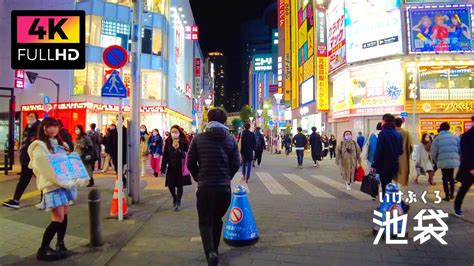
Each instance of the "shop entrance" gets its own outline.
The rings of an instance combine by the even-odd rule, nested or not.
[[[14,162],[14,128],[15,124],[14,121],[15,101],[13,88],[8,88],[0,87],[0,170],[3,170],[7,175],[9,170],[12,170]]]

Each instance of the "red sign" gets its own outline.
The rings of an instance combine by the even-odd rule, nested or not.
[[[269,87],[269,92],[272,93],[277,93],[278,91],[278,85],[276,84],[270,84]]]
[[[192,97],[192,90],[191,86],[187,83],[186,84],[185,96],[189,99],[193,98]]]
[[[278,27],[282,29],[284,28],[285,20],[285,0],[279,0],[278,3]]]
[[[263,97],[264,95],[263,88],[263,84],[261,83],[259,83],[259,96],[260,100],[259,98],[260,103],[263,103],[264,101]]]
[[[198,38],[199,33],[199,29],[198,26],[195,25],[191,27],[191,40],[196,41],[200,38]]]
[[[17,89],[24,89],[24,85],[25,71],[23,70],[15,70],[14,84],[14,88]]]
[[[200,58],[196,58],[195,61],[195,75],[196,77],[200,77],[201,75],[201,60]]]
[[[241,209],[237,207],[235,207],[231,209],[230,214],[230,219],[231,223],[236,224],[238,224],[241,220],[242,222],[243,217],[243,213]]]
[[[106,48],[103,53],[103,62],[110,68],[116,69],[121,68],[126,64],[129,58],[128,57],[127,51],[122,47],[118,45],[113,45]]]

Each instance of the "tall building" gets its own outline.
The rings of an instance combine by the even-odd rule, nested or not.
[[[214,106],[226,105],[226,98],[229,92],[228,84],[227,67],[227,59],[222,53],[218,52],[212,52],[208,54],[210,60],[214,66]]]
[[[115,122],[118,108],[117,99],[101,97],[101,87],[112,72],[103,62],[102,55],[105,48],[111,45],[120,45],[130,52],[133,17],[132,0],[107,0],[103,1],[89,0],[78,1],[74,0],[39,1],[33,0],[12,0],[2,2],[0,21],[0,29],[4,34],[0,34],[0,42],[5,44],[4,50],[10,50],[11,10],[18,10],[26,7],[30,10],[84,10],[86,14],[86,65],[85,69],[67,70],[32,70],[42,76],[50,78],[60,84],[59,102],[57,114],[50,112],[50,114],[62,119],[72,133],[75,125],[94,123],[103,131],[108,124]],[[194,19],[188,0],[145,0],[143,19],[141,55],[141,86],[139,90],[141,98],[141,124],[167,131],[174,123],[189,131],[191,130],[192,112],[192,86],[194,82],[193,63],[193,50],[200,48],[193,41],[186,38],[186,26],[194,25]],[[34,84],[30,84],[26,78],[24,88],[15,90],[17,112],[21,112],[23,126],[26,122],[25,116],[28,111],[37,111],[43,118],[43,97],[48,96],[52,99],[56,99],[56,87],[47,81],[38,79]],[[5,67],[0,73],[0,87],[11,87],[14,82],[15,71]],[[132,90],[131,61],[122,68],[118,69],[128,90]],[[1,53],[0,64],[4,66],[10,66],[10,53]],[[124,114],[126,118],[130,117],[129,108],[129,99],[124,99]],[[52,100],[53,110],[57,103]]]

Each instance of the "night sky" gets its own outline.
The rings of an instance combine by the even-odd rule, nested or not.
[[[240,80],[241,78],[240,58],[241,48],[240,31],[241,25],[244,21],[264,16],[263,15],[265,8],[272,3],[276,2],[276,0],[241,0],[237,1],[229,0],[190,0],[196,24],[200,27],[200,40],[201,48],[205,54],[214,51],[220,51],[227,57],[228,63],[228,67],[229,85],[232,90],[241,90]]]

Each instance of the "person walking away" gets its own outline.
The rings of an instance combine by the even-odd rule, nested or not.
[[[92,170],[93,172],[95,169],[96,161],[98,170],[100,170],[101,162],[101,147],[100,145],[101,141],[100,134],[97,130],[95,122],[90,124],[90,129],[87,133],[87,135],[90,139],[92,141],[93,149],[94,153],[95,151],[95,160],[91,162]]]
[[[261,133],[261,128],[259,127],[256,128],[255,137],[255,155],[253,165],[254,168],[255,166],[255,162],[256,162],[258,167],[260,167],[261,164],[263,151],[266,149],[265,140],[262,134]]]
[[[191,185],[191,181],[190,174],[187,170],[186,165],[186,155],[189,145],[186,135],[178,125],[172,125],[170,132],[170,137],[165,141],[161,169],[161,173],[166,175],[165,185],[169,190],[173,199],[173,206],[175,211],[179,211],[181,207],[181,201],[183,193],[183,186]]]
[[[28,186],[31,179],[33,175],[33,171],[28,167],[29,161],[30,163],[30,158],[27,151],[30,145],[36,138],[38,129],[40,122],[38,119],[38,115],[34,112],[29,112],[27,115],[27,125],[24,130],[22,136],[22,144],[20,150],[20,162],[21,166],[20,177],[15,189],[14,193],[13,198],[3,202],[3,206],[15,209],[20,209],[20,200],[24,192]]]
[[[254,152],[256,145],[256,138],[254,133],[250,131],[250,123],[244,123],[244,129],[241,134],[241,148],[240,152],[242,160],[242,180],[248,184],[251,172],[252,163],[254,156]]]
[[[298,166],[301,170],[303,167],[304,151],[308,141],[305,135],[303,134],[302,133],[302,128],[298,126],[297,131],[298,132],[293,138],[292,143],[293,145],[294,143],[297,156],[297,160]]]
[[[69,149],[73,149],[74,148],[74,144],[72,140],[72,136],[71,135],[66,128],[65,128],[61,119],[56,119],[58,120],[59,128],[59,136],[61,137],[62,141],[66,143],[68,145]]]
[[[415,181],[418,185],[418,178],[421,172],[425,172],[428,176],[428,181],[433,187],[436,183],[433,180],[434,174],[434,170],[433,163],[431,155],[432,139],[428,133],[424,133],[422,136],[421,142],[418,146],[417,151],[415,157],[415,164],[417,169],[419,169]]]
[[[221,235],[223,223],[222,218],[226,213],[231,201],[231,181],[240,168],[240,162],[238,146],[236,140],[232,138],[227,127],[225,125],[227,118],[226,112],[220,109],[212,109],[207,114],[209,123],[208,123],[204,132],[197,135],[191,143],[187,160],[187,165],[194,180],[198,183],[196,195],[197,199],[196,203],[199,220],[199,228],[205,255],[209,265],[218,265],[218,251]]]
[[[317,128],[316,127],[312,127],[312,135],[311,133],[309,142],[311,147],[311,151],[312,159],[314,163],[314,167],[319,167],[319,165],[318,161],[321,161],[322,153],[322,140],[320,135],[316,132]]]
[[[77,186],[61,187],[55,178],[44,173],[46,168],[40,163],[45,161],[40,161],[39,158],[51,155],[51,154],[66,153],[69,149],[66,143],[62,141],[59,135],[59,124],[56,119],[48,117],[43,120],[39,126],[38,137],[28,148],[28,154],[31,159],[29,166],[32,170],[37,178],[37,188],[45,194],[41,204],[44,210],[51,211],[51,222],[47,227],[43,235],[41,245],[37,253],[37,260],[51,261],[63,259],[67,257],[69,253],[65,245],[64,240],[67,229],[69,207],[77,197]],[[56,250],[53,250],[50,245],[55,235],[57,236]]]
[[[403,120],[400,118],[396,118],[395,121],[396,129],[402,137],[402,144],[403,152],[399,159],[399,167],[398,174],[395,178],[395,181],[402,186],[407,186],[409,181],[410,169],[410,158],[413,151],[413,146],[410,133],[402,128]]]
[[[145,172],[146,160],[148,159],[149,155],[148,142],[149,138],[149,134],[146,126],[141,124],[140,129],[140,164],[141,174],[142,178],[145,174]]]
[[[285,151],[286,155],[290,155],[289,154],[291,151],[291,139],[290,134],[286,134],[284,139]]]
[[[329,140],[329,147],[330,159],[336,158],[336,153],[337,143],[336,139],[334,135],[331,135],[330,139]]]
[[[345,131],[343,135],[343,140],[338,146],[336,154],[336,165],[338,165],[340,169],[341,175],[344,180],[346,184],[346,190],[351,190],[351,184],[353,183],[355,172],[358,166],[361,165],[361,151],[358,145],[353,139],[351,131]]]
[[[362,134],[362,132],[358,132],[357,143],[359,146],[360,150],[362,150],[365,142],[365,138]]]
[[[454,192],[455,188],[454,183],[454,169],[460,167],[460,156],[459,158],[460,150],[459,146],[460,144],[460,140],[457,136],[453,135],[450,131],[450,126],[448,122],[444,122],[440,125],[439,132],[440,132],[437,138],[434,139],[431,150],[431,155],[433,160],[441,170],[442,174],[443,188],[444,188],[445,196],[444,200],[449,201],[450,199],[454,199]]]
[[[160,166],[161,168],[161,157],[163,153],[163,140],[160,134],[158,129],[153,129],[151,137],[149,139],[148,144],[148,148],[150,152],[150,165],[154,172],[154,177],[158,177],[158,173],[162,172],[161,171]]]
[[[93,164],[92,164],[95,160],[95,152],[92,141],[84,130],[83,125],[78,125],[75,127],[76,141],[74,151],[78,153],[81,158],[82,162],[83,162],[90,177],[89,183],[86,187],[90,187],[94,186],[93,171]]]
[[[403,152],[402,137],[395,128],[395,117],[390,114],[385,114],[383,117],[382,131],[378,134],[377,144],[373,163],[371,167],[371,173],[379,173],[382,187],[382,197],[385,197],[386,185],[392,182],[398,173],[399,167],[399,159]]]
[[[329,150],[329,140],[327,136],[328,135],[323,135],[321,136],[322,144],[322,159],[323,159],[328,156]]]
[[[464,198],[466,194],[470,189],[473,183],[474,179],[474,115],[471,118],[471,128],[462,135],[460,142],[460,156],[461,160],[459,169],[456,178],[462,184],[457,194],[454,205],[455,215],[458,217],[464,217],[463,213],[461,209]]]
[[[374,161],[377,144],[378,136],[380,132],[382,129],[382,124],[383,123],[379,122],[376,127],[376,131],[369,136],[367,141],[366,142],[362,151],[362,158],[366,159],[369,169],[371,168]]]
[[[110,134],[109,138],[107,142],[109,153],[111,157],[112,163],[113,163],[116,174],[118,174],[118,135],[117,126],[113,123],[110,128]],[[124,165],[126,165],[127,161],[127,129],[124,125],[123,127],[122,134],[123,132],[122,141],[123,145],[122,146],[122,170],[124,170]],[[122,178],[123,186],[125,189],[127,187],[127,183],[126,176],[122,174]]]
[[[104,161],[102,167],[102,173],[107,173],[110,166],[111,161],[110,148],[109,144],[108,143],[110,139],[110,136],[111,132],[110,127],[107,127],[106,132],[106,133],[102,139],[101,142],[101,144],[104,148]]]

